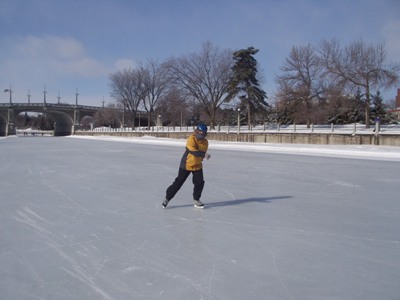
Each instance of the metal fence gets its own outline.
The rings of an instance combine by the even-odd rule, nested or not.
[[[336,133],[351,134],[355,133],[360,134],[383,134],[387,133],[394,134],[400,134],[400,124],[381,125],[378,123],[367,129],[364,124],[355,123],[353,124],[341,125],[327,124],[317,125],[311,124],[310,126],[293,124],[291,125],[267,124],[250,127],[246,126],[217,126],[208,132],[221,133],[233,133],[235,132],[240,133],[259,132],[274,133],[278,132],[305,133]],[[92,132],[192,132],[195,128],[192,126],[154,126],[150,127],[120,128],[103,127],[93,128]]]

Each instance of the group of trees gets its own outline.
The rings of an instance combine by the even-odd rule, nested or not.
[[[364,122],[368,129],[371,122],[378,118],[384,121],[389,121],[387,113],[383,106],[383,100],[380,94],[379,89],[393,87],[398,83],[400,67],[396,64],[392,65],[386,64],[386,52],[382,44],[372,45],[360,40],[351,43],[343,48],[336,40],[329,41],[325,40],[317,48],[310,45],[297,47],[293,47],[288,57],[281,68],[281,74],[276,77],[276,82],[278,86],[278,91],[276,97],[276,121],[283,123],[287,122],[302,123],[337,123]]]
[[[331,123],[340,124],[358,122],[364,122],[367,128],[377,118],[386,123],[392,121],[379,90],[396,86],[399,81],[400,64],[387,64],[385,50],[383,44],[367,44],[361,39],[342,47],[337,40],[324,40],[316,47],[309,45],[293,47],[275,78],[277,93],[268,99],[266,92],[262,89],[256,56],[258,50],[252,47],[235,51],[219,48],[208,42],[203,43],[201,51],[171,58],[161,63],[153,60],[110,74],[111,95],[116,101],[98,112],[93,119],[85,119],[85,128],[104,126],[110,127],[168,125],[174,126],[185,125],[194,125],[200,121],[206,122],[212,129],[216,124],[231,125],[238,123],[252,125],[265,122],[285,124],[314,124]],[[21,115],[18,121],[25,126],[31,125],[42,129],[51,128],[55,122],[48,116],[36,117]]]
[[[137,125],[138,111],[147,111],[147,125],[151,125],[154,115],[161,116],[163,124],[180,125],[192,125],[201,120],[207,122],[213,129],[216,124],[221,122],[221,113],[224,105],[236,100],[236,106],[242,106],[247,108],[249,121],[255,113],[266,112],[267,105],[265,101],[266,95],[259,85],[257,78],[257,62],[253,57],[258,51],[252,47],[234,52],[227,50],[221,50],[210,43],[206,42],[199,53],[194,53],[177,58],[172,58],[163,63],[151,61],[145,64],[141,64],[136,68],[119,71],[110,75],[111,94],[121,108],[131,118],[122,120],[123,124]]]
[[[152,126],[156,119],[166,125],[191,125],[201,120],[207,122],[212,128],[218,124],[232,124],[237,122],[238,111],[241,121],[249,125],[265,122],[308,124],[315,123],[337,123],[364,122],[368,128],[371,121],[379,117],[384,123],[389,121],[383,100],[379,90],[395,86],[399,81],[400,66],[386,64],[386,53],[383,45],[366,44],[361,39],[343,47],[335,40],[324,40],[317,48],[310,45],[293,47],[282,65],[280,74],[276,76],[277,91],[268,105],[266,92],[260,87],[260,77],[255,56],[259,50],[252,47],[235,51],[220,49],[209,42],[203,44],[201,51],[175,58],[171,58],[162,63],[151,60],[144,64],[140,62],[137,67],[121,70],[110,75],[111,96],[117,101],[111,107],[119,109],[120,114],[100,112],[104,116],[97,116],[98,122],[114,126],[115,124],[133,127],[139,125]]]

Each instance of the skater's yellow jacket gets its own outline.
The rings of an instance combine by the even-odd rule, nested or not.
[[[181,163],[180,167],[185,169],[189,171],[196,171],[202,169],[202,162],[205,156],[208,149],[208,140],[205,138],[201,139],[197,139],[194,132],[187,140],[186,145],[186,150],[182,157]]]

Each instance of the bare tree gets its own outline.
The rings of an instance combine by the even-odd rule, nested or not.
[[[361,89],[365,98],[365,122],[366,128],[370,128],[371,108],[371,94],[373,89],[378,90],[382,88],[389,88],[395,86],[399,80],[399,65],[386,65],[386,52],[382,44],[367,44],[361,40],[355,41],[346,47],[341,48],[336,40],[326,41],[325,39],[320,45],[321,62],[326,70],[326,75],[331,76],[332,80],[342,84],[346,84],[351,90]]]
[[[177,59],[171,59],[168,63],[169,73],[175,85],[184,92],[187,97],[192,99],[201,105],[210,119],[210,127],[214,129],[215,125],[216,110],[225,102],[229,100],[229,95],[227,92],[232,72],[231,68],[233,64],[232,56],[232,52],[228,50],[220,50],[209,42],[205,42],[200,53],[193,53]]]
[[[124,111],[128,111],[131,116],[132,120],[132,128],[136,127],[135,126],[135,121],[138,110],[139,107],[145,97],[146,89],[144,82],[143,72],[139,70],[129,69],[119,71],[110,75],[111,96],[117,100],[123,107]]]
[[[185,98],[182,94],[178,89],[170,89],[166,95],[160,100],[157,106],[157,111],[161,114],[162,112],[163,121],[167,124],[173,126],[181,126],[186,125],[191,116],[190,113],[189,108],[185,100]]]
[[[274,108],[276,116],[276,122],[281,124],[298,123],[306,122],[305,115],[304,111],[300,107],[301,103],[297,99],[291,92],[291,88],[287,83],[282,82],[279,86],[275,99]]]
[[[103,108],[96,112],[93,118],[93,122],[96,127],[101,126],[105,126],[113,128],[117,128],[120,127],[121,123],[121,111],[118,107],[118,104],[113,103],[109,103],[105,108]]]
[[[318,56],[315,50],[310,44],[306,46],[293,47],[288,58],[287,57],[281,69],[282,73],[283,74],[276,76],[275,80],[278,85],[278,91],[277,96],[280,101],[286,101],[295,102],[290,105],[284,106],[291,109],[293,114],[303,106],[305,109],[305,114],[302,111],[301,115],[305,115],[307,124],[310,128],[311,120],[311,114],[314,102],[318,103],[318,98],[324,90],[321,67]]]
[[[148,126],[151,126],[152,113],[153,113],[158,102],[166,96],[170,87],[170,80],[167,74],[167,68],[155,61],[151,60],[145,65],[141,65],[138,70],[143,76],[143,81],[145,89],[145,96],[143,100],[144,107],[148,114]]]

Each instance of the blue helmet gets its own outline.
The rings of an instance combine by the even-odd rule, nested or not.
[[[207,126],[203,123],[199,123],[196,128],[196,129],[201,131],[205,133],[207,133]]]

